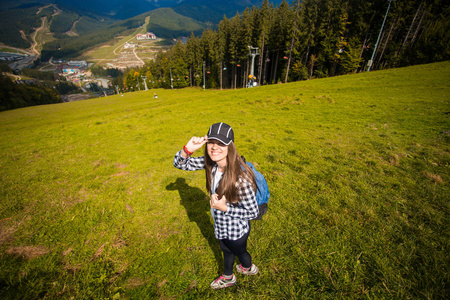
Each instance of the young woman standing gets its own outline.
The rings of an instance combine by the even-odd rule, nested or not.
[[[233,271],[234,260],[236,255],[241,264],[236,266],[237,272],[247,275],[254,275],[258,273],[258,269],[252,262],[251,256],[247,250],[247,242],[250,232],[250,220],[258,216],[258,207],[255,193],[257,189],[253,172],[241,158],[236,149],[234,142],[234,132],[228,124],[222,123],[215,123],[210,128],[207,135],[200,137],[192,137],[184,147],[174,157],[174,166],[182,170],[191,171],[206,169],[206,187],[210,194],[211,213],[214,220],[214,228],[215,236],[219,241],[224,257],[224,273],[211,283],[213,290],[232,286],[237,282]],[[197,157],[190,156],[206,144],[204,156]]]

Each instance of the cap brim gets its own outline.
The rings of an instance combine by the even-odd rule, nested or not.
[[[217,140],[228,146],[232,141],[233,140],[223,137],[215,136],[211,135],[213,136],[208,136],[208,140],[212,139]]]

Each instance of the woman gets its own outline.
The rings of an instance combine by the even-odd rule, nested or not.
[[[232,286],[237,282],[233,271],[234,260],[237,255],[241,264],[236,266],[237,272],[247,275],[254,275],[258,273],[258,268],[252,263],[252,259],[247,250],[247,242],[250,231],[250,220],[258,216],[258,207],[255,194],[256,184],[252,170],[243,161],[236,150],[234,143],[234,132],[228,124],[222,123],[216,123],[211,126],[206,136],[200,137],[192,137],[184,147],[175,155],[174,166],[182,170],[191,171],[206,169],[206,187],[211,196],[210,202],[214,225],[215,237],[219,239],[220,247],[224,255],[224,274],[220,276],[211,283],[213,290]],[[197,157],[190,156],[206,144],[204,156]]]

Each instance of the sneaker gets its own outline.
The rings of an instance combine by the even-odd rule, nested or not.
[[[238,272],[245,275],[255,275],[257,274],[259,270],[257,266],[253,264],[252,265],[249,269],[245,268],[240,264],[241,265],[236,265],[237,272]]]
[[[213,281],[210,285],[212,288],[213,289],[219,289],[224,288],[235,285],[236,283],[236,278],[234,274],[233,274],[231,278],[227,279],[222,275]]]

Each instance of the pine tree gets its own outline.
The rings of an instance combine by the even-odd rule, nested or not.
[[[267,46],[269,43],[269,37],[271,22],[273,15],[273,6],[269,6],[268,0],[264,0],[260,10],[255,10],[254,15],[253,21],[254,27],[254,36],[259,49],[260,49],[258,73],[257,79],[258,81],[258,85],[265,84],[266,80],[265,76],[267,68],[267,65],[270,60],[268,53],[266,50]]]
[[[297,53],[297,51],[295,51],[295,47],[297,42],[300,35],[300,31],[299,27],[300,23],[300,17],[299,13],[300,7],[301,2],[298,0],[293,2],[293,14],[294,22],[291,33],[292,37],[289,47],[289,51],[287,65],[285,75],[285,84],[288,80],[289,72],[290,65],[293,57],[294,52]]]
[[[315,60],[311,65],[310,60],[311,55],[314,55],[314,59],[316,59],[316,55],[313,53],[317,53],[315,48],[316,46],[316,36],[319,17],[319,0],[305,0],[301,2],[300,13],[300,23],[299,28],[301,28],[300,34],[300,40],[303,40],[303,43],[299,46],[305,50],[300,50],[300,53],[304,51],[304,56],[303,65],[308,66],[314,66]],[[312,72],[310,68],[310,74],[309,78],[313,77],[312,76]]]
[[[272,55],[271,60],[272,61],[271,68],[271,75],[270,82],[278,82],[281,77],[281,73],[279,70],[278,66],[281,62],[285,63],[286,59],[285,59],[288,48],[289,43],[291,40],[291,35],[293,24],[294,17],[292,11],[291,11],[287,2],[283,0],[279,7],[276,9],[271,28],[270,37],[270,51]]]
[[[218,35],[217,40],[218,38],[218,61],[220,61],[221,70],[220,86],[222,89],[225,85],[225,88],[228,87],[228,83],[230,79],[231,70],[229,68],[231,65],[231,53],[230,49],[231,39],[231,21],[224,16],[224,18],[219,24]]]
[[[189,70],[190,85],[192,86],[194,84],[199,87],[202,79],[201,74],[202,76],[202,59],[200,46],[199,42],[199,38],[195,37],[192,32],[191,36],[186,45],[186,57],[187,63]]]

